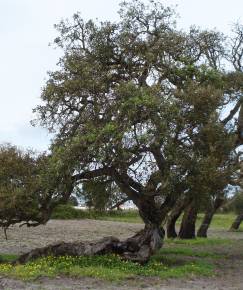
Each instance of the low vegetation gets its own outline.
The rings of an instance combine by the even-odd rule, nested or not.
[[[219,259],[222,257],[211,252],[193,250],[186,248],[189,241],[183,241],[178,247],[171,246],[178,242],[167,240],[165,249],[162,249],[155,255],[151,259],[145,266],[135,263],[127,261],[123,261],[119,256],[111,255],[88,257],[84,256],[80,257],[72,257],[68,256],[55,258],[51,256],[39,259],[33,262],[30,262],[24,265],[13,265],[9,262],[17,257],[13,255],[1,255],[2,264],[0,266],[0,275],[5,275],[9,277],[19,278],[25,280],[30,280],[45,276],[48,277],[55,277],[59,275],[64,275],[72,277],[78,277],[85,276],[104,279],[111,281],[116,281],[128,278],[132,279],[138,276],[167,278],[177,278],[195,275],[210,276],[214,275],[214,266],[211,259]],[[206,242],[210,244],[210,239]]]
[[[236,248],[235,241],[229,239],[213,238],[199,238],[191,240],[173,239],[166,239],[162,249],[152,256],[148,263],[144,265],[122,260],[118,255],[109,255],[89,257],[85,256],[77,257],[66,256],[56,257],[50,256],[38,259],[23,265],[13,265],[12,263],[18,256],[11,254],[0,254],[0,276],[4,276],[24,280],[34,280],[40,277],[46,277],[53,278],[59,276],[65,276],[74,278],[83,277],[91,277],[111,281],[120,281],[128,279],[136,279],[136,277],[156,277],[161,279],[174,278],[182,278],[196,276],[204,276],[209,277],[217,274],[218,264],[223,265],[229,257],[226,247]],[[104,219],[116,221],[130,221],[140,222],[137,211],[133,210],[115,211],[99,213],[94,211],[89,211],[79,210],[74,208],[70,211],[67,209],[71,206],[59,206],[55,213],[56,217],[67,218],[91,218]],[[233,214],[219,214],[214,217],[213,227],[226,229],[234,217]]]
[[[115,210],[109,211],[85,210],[77,209],[73,207],[70,205],[60,205],[53,211],[52,215],[52,219],[84,219],[82,218],[90,219],[109,220],[113,221],[132,222],[136,223],[137,222],[142,222],[137,210],[125,210],[119,211]]]

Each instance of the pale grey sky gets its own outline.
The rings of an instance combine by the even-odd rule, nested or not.
[[[60,52],[47,45],[55,38],[56,34],[53,24],[58,23],[60,19],[70,17],[75,12],[80,11],[83,17],[87,19],[92,18],[98,18],[101,20],[116,20],[118,17],[116,13],[119,7],[120,0],[91,0],[87,1],[83,0],[0,0],[0,82],[1,86],[0,95],[0,143],[5,142],[10,142],[23,147],[30,147],[40,150],[48,149],[49,139],[47,132],[42,129],[31,127],[29,121],[33,118],[32,113],[32,109],[41,101],[39,99],[41,88],[44,84],[47,76],[46,72],[55,68]],[[233,22],[238,21],[243,22],[243,0],[237,0],[225,1],[219,0],[161,0],[165,5],[170,4],[178,4],[177,11],[180,16],[178,23],[179,27],[187,28],[193,24],[207,28],[216,28],[221,31],[228,33]]]

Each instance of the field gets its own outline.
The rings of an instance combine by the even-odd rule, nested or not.
[[[150,263],[144,267],[135,264],[122,262],[118,257],[112,256],[89,258],[72,258],[68,257],[56,259],[50,257],[23,266],[11,267],[6,263],[18,255],[36,247],[40,247],[58,241],[95,240],[105,236],[113,235],[122,238],[127,238],[143,227],[135,211],[121,212],[107,215],[95,215],[96,219],[56,220],[49,221],[47,225],[34,228],[30,228],[14,226],[8,230],[8,242],[4,238],[3,232],[0,237],[0,258],[3,262],[0,266],[0,289],[103,289],[163,289],[167,290],[178,289],[242,289],[243,281],[243,233],[242,228],[237,232],[229,232],[228,228],[234,216],[230,214],[216,215],[209,233],[209,239],[184,240],[165,240],[164,246],[158,254],[152,258]]]

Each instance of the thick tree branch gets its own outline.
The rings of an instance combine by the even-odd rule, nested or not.
[[[138,183],[136,182],[126,174],[125,173],[121,174],[119,173],[115,170],[113,173],[114,179],[118,186],[120,187],[121,191],[125,193],[129,198],[131,200],[137,205],[137,202],[139,198],[139,193],[142,193],[138,191],[135,189],[143,187]]]
[[[90,179],[101,176],[108,175],[112,175],[112,168],[108,167],[104,167],[104,168],[95,169],[90,171],[86,171],[72,176],[72,180],[75,182],[77,181]]]
[[[232,110],[230,112],[228,116],[221,121],[222,124],[225,125],[231,120],[232,120],[232,119],[237,112],[241,106],[242,102],[242,99],[238,100],[236,104]]]
[[[156,161],[158,167],[162,175],[164,173],[165,167],[165,162],[166,162],[161,152],[159,147],[155,147],[155,146],[151,148],[151,151]]]

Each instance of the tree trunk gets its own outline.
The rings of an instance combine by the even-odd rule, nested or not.
[[[139,201],[139,212],[145,223],[145,228],[133,236],[123,241],[111,236],[102,239],[96,242],[86,242],[66,243],[62,242],[54,245],[50,245],[46,247],[33,250],[19,257],[14,263],[25,263],[31,260],[48,255],[59,256],[66,255],[75,256],[86,255],[90,256],[108,254],[114,253],[119,255],[125,259],[143,264],[147,262],[152,255],[162,247],[165,233],[161,226],[162,219],[166,216],[161,209],[157,207],[152,197],[145,197]]]
[[[230,230],[238,230],[242,221],[243,221],[243,214],[239,214],[234,221],[231,226]]]
[[[184,213],[179,233],[179,237],[182,239],[191,239],[195,238],[195,226],[197,215],[197,209],[195,206],[194,202],[191,202],[187,207]]]
[[[18,263],[22,264],[31,261],[40,257],[49,256],[49,255],[56,256],[70,255],[71,256],[79,256],[83,255],[88,256],[110,254],[114,253],[119,255],[125,259],[143,264],[147,262],[152,254],[153,254],[162,247],[163,243],[164,233],[163,229],[157,227],[157,225],[145,225],[145,228],[132,237],[128,238],[127,240],[123,241],[111,236],[110,237],[106,237],[96,242],[81,242],[69,243],[61,242],[53,245],[49,245],[45,247],[35,249],[27,253],[20,256],[14,263]]]
[[[213,217],[215,213],[223,203],[224,201],[224,199],[219,197],[220,198],[216,198],[214,202],[211,202],[208,209],[205,214],[201,225],[197,232],[197,236],[200,237],[207,237],[207,232],[210,225]]]
[[[180,216],[181,214],[188,204],[189,200],[185,198],[180,200],[179,200],[175,206],[172,210],[168,218],[167,223],[167,237],[170,238],[175,238],[177,237],[177,233],[175,228],[176,222]]]

